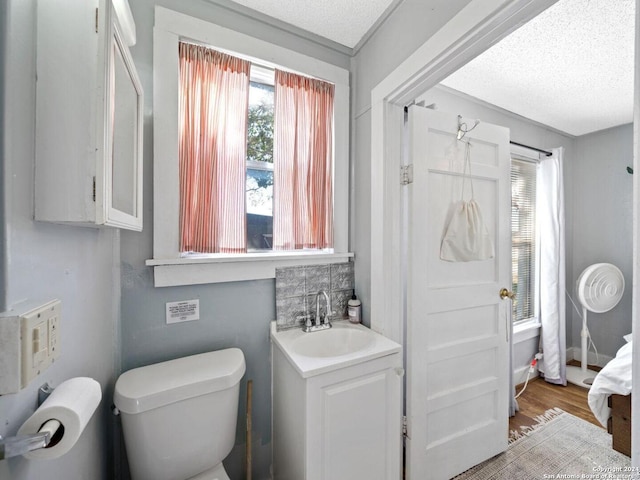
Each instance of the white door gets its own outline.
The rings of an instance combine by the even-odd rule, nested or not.
[[[409,186],[409,209],[407,359],[407,406],[408,428],[407,451],[407,478],[411,480],[432,480],[447,479],[505,450],[508,438],[509,368],[509,300],[502,300],[499,294],[501,287],[511,288],[510,178],[509,129],[482,122],[459,141],[456,137],[458,130],[457,116],[414,106],[409,111],[410,150],[415,180]],[[479,261],[453,262],[440,260],[440,247],[447,214],[451,203],[461,199],[466,141],[471,141],[470,155],[474,197],[480,209],[495,250],[494,258]],[[470,186],[467,178],[465,200],[470,198]],[[474,125],[472,120],[462,119],[469,127]]]

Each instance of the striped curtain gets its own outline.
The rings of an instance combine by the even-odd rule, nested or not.
[[[246,253],[246,230],[245,197],[247,114],[250,71],[250,62],[204,47],[180,42],[179,48],[180,66],[179,118],[180,252],[219,253]]]
[[[329,83],[275,69],[274,149],[274,193],[273,250],[294,250],[306,248],[318,249],[331,248],[333,244],[333,198],[332,185],[333,143],[333,110],[334,86]]]

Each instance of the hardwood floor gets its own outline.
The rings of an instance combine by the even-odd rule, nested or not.
[[[566,387],[547,383],[543,379],[537,378],[530,381],[524,393],[517,399],[520,409],[515,416],[510,418],[509,429],[514,430],[536,423],[535,417],[550,409],[558,407],[566,412],[596,425],[602,428],[602,426],[593,415],[587,403],[588,390],[569,383]],[[523,385],[518,385],[515,390],[519,393]]]

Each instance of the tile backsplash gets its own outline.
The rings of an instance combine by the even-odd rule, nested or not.
[[[354,266],[353,262],[326,265],[316,265],[280,268],[276,268],[276,295],[277,329],[282,330],[302,326],[303,320],[299,318],[309,313],[315,315],[315,303],[317,293],[323,290],[330,295],[333,312],[333,319],[347,319],[347,303],[353,293],[354,285]],[[325,311],[324,300],[321,300],[321,311]]]

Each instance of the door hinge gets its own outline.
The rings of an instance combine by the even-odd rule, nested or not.
[[[402,418],[402,436],[405,438],[409,437],[408,436],[408,425],[407,418],[408,417],[404,416]]]
[[[98,33],[99,29],[99,10],[97,7],[95,10],[95,32]]]
[[[401,185],[407,185],[413,183],[413,164],[409,164],[411,165],[405,165],[400,167],[401,171],[400,173],[400,177]]]
[[[93,179],[92,196],[93,201],[95,202],[96,200],[96,178],[94,175]]]

